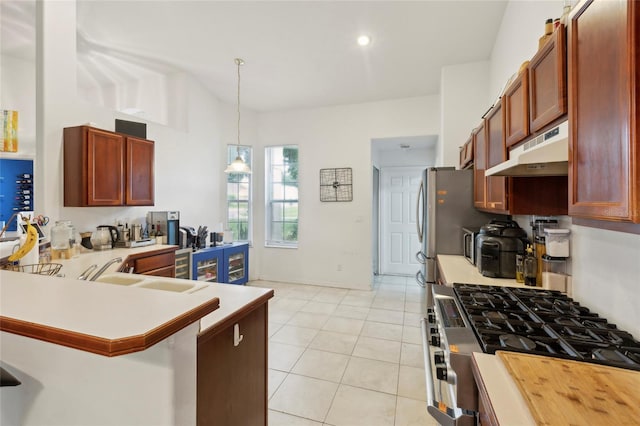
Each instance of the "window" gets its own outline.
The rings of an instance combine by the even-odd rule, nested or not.
[[[251,174],[241,173],[229,173],[227,176],[227,221],[228,227],[233,233],[233,239],[236,241],[244,241],[251,242],[252,229],[251,228],[252,207],[251,198]],[[231,163],[239,154],[250,167],[252,166],[252,150],[250,146],[228,145],[227,155],[228,159],[227,164]]]
[[[298,233],[298,147],[294,145],[287,146],[269,147],[265,151],[266,167],[266,187],[265,191],[266,205],[266,244],[270,245],[290,247],[297,247]]]

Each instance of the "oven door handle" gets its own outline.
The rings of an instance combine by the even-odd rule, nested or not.
[[[427,408],[429,414],[436,419],[439,424],[443,426],[449,426],[470,425],[477,424],[477,412],[455,407],[448,407],[446,404],[435,399],[435,388],[431,363],[430,345],[427,338],[428,323],[425,317],[421,321],[423,356],[424,355]]]

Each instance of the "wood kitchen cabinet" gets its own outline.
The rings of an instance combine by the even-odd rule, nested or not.
[[[264,303],[248,312],[240,313],[217,325],[205,330],[198,336],[197,351],[197,424],[202,426],[215,425],[267,425],[267,373],[267,344],[268,304]]]
[[[570,16],[567,32],[568,44],[569,116],[569,215],[573,216],[576,223],[640,233],[640,134],[640,80],[638,47],[640,43],[640,3],[633,1],[583,1],[576,6]],[[591,221],[583,222],[579,219],[593,219],[606,222]]]
[[[485,173],[487,161],[486,158],[486,139],[485,126],[484,121],[472,132],[474,151],[474,207],[478,209],[484,209],[485,207],[486,190]]]
[[[120,269],[123,272],[129,272],[132,267],[133,269],[132,273],[175,278],[175,255],[176,247],[168,247],[160,249],[128,256]]]
[[[507,149],[521,141],[529,135],[529,72],[526,67],[509,86],[505,91],[501,102],[504,109],[505,133],[505,145]]]
[[[560,24],[545,45],[534,55],[528,66],[528,77],[530,132],[535,133],[541,131],[548,125],[563,116],[567,113],[567,87],[566,32],[564,25]]]
[[[485,120],[487,142],[486,167],[490,168],[501,163],[506,160],[506,151],[504,141],[504,120],[502,104],[498,102],[489,113]],[[507,178],[502,176],[489,176],[485,178],[486,191],[485,204],[484,209],[495,213],[508,214],[508,197]]]
[[[460,152],[459,165],[460,169],[467,169],[471,168],[473,164],[474,158],[473,133],[461,148],[460,146]]]
[[[484,175],[486,169],[502,162],[506,155],[506,148],[503,142],[503,132],[501,114],[502,108],[495,108],[487,116],[482,125],[474,131],[475,156],[474,163],[474,205],[476,209],[493,213],[515,215],[567,215],[568,193],[567,176],[509,177]]]
[[[141,206],[154,204],[154,142],[87,126],[64,128],[64,205],[73,207],[134,205]]]

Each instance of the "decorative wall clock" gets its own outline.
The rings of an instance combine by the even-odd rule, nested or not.
[[[329,168],[320,170],[320,200],[324,202],[341,202],[352,201],[353,197],[352,182],[352,168]]]

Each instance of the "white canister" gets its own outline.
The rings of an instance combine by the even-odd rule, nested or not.
[[[544,230],[545,234],[545,248],[546,254],[552,257],[558,257],[565,258],[570,256],[570,229],[550,229],[548,228]]]

